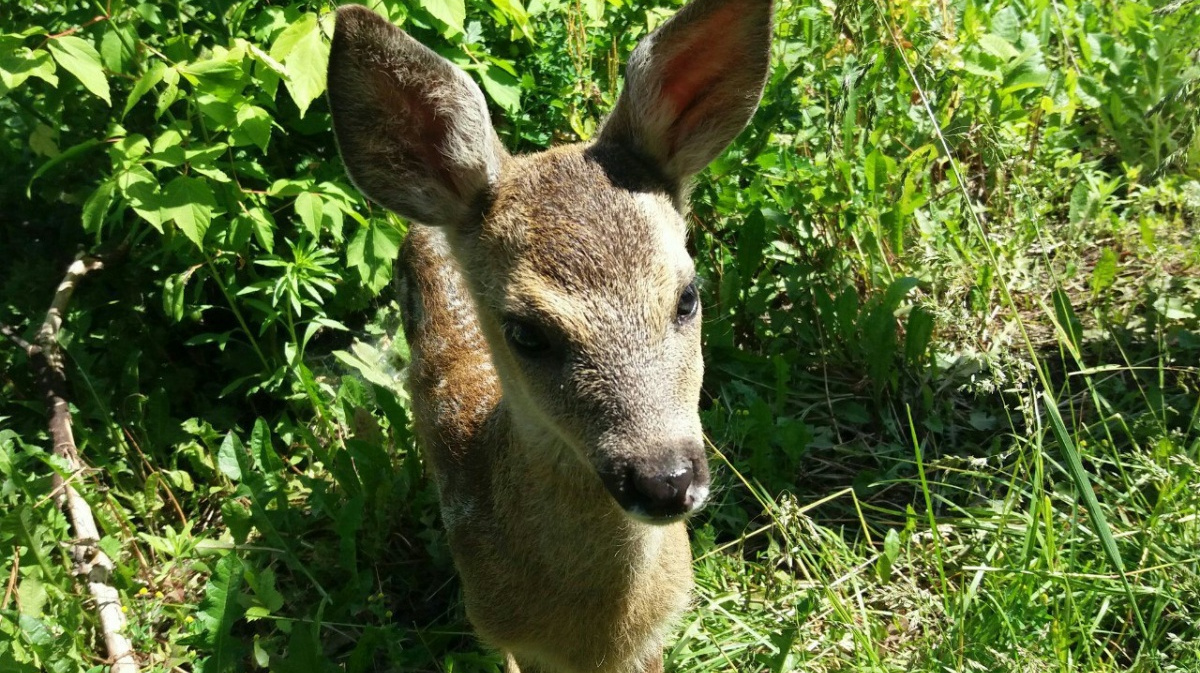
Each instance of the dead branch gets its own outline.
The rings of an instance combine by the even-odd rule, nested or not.
[[[54,453],[65,461],[72,478],[65,480],[55,474],[52,491],[58,504],[65,509],[77,537],[70,546],[76,574],[85,577],[89,591],[96,603],[101,629],[112,666],[111,673],[138,673],[140,669],[128,638],[124,634],[126,623],[118,591],[107,582],[114,569],[114,563],[99,547],[100,534],[90,507],[71,483],[83,469],[73,435],[69,407],[66,396],[66,380],[61,351],[57,339],[66,307],[79,280],[92,271],[102,268],[102,262],[98,258],[83,257],[71,264],[57,289],[45,318],[32,345],[25,342],[10,328],[1,325],[0,332],[26,350],[49,414],[49,427],[54,446]]]

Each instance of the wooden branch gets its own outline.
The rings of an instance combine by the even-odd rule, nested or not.
[[[140,668],[129,640],[124,634],[126,622],[118,591],[107,582],[115,567],[113,562],[99,547],[100,534],[90,507],[68,480],[63,480],[56,472],[53,482],[54,499],[66,511],[76,536],[70,547],[76,574],[85,577],[89,591],[96,603],[101,629],[112,667],[112,673],[138,673]],[[57,290],[33,344],[25,345],[49,414],[49,427],[54,446],[54,453],[63,459],[72,475],[79,474],[83,470],[71,426],[71,417],[67,400],[65,369],[57,340],[66,307],[79,280],[92,271],[103,268],[100,259],[83,257],[71,264]],[[4,335],[21,344],[20,337],[6,331]]]

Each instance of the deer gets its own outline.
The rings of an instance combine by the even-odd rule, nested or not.
[[[416,440],[436,486],[443,525],[461,585],[466,615],[481,640],[502,652],[506,673],[661,673],[665,638],[691,603],[693,579],[686,519],[705,505],[712,491],[699,410],[702,379],[701,308],[685,220],[691,181],[744,129],[759,105],[769,68],[773,13],[772,0],[693,0],[641,40],[629,58],[617,103],[592,140],[523,155],[510,155],[498,139],[482,92],[469,75],[376,13],[355,4],[338,8],[328,67],[328,98],[338,147],[349,178],[367,198],[411,222],[396,270],[403,329],[412,354],[405,373]]]

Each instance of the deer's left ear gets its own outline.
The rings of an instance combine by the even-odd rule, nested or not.
[[[655,164],[667,179],[678,185],[710,163],[745,126],[758,106],[768,73],[773,12],[771,0],[694,0],[638,44],[628,63],[625,86],[615,108],[602,130],[598,142],[623,145]]]
[[[431,226],[461,226],[479,216],[480,204],[496,183],[505,154],[492,127],[482,92],[462,70],[415,40],[382,17],[362,6],[349,5],[339,8],[328,69],[328,93],[335,134],[348,174],[366,196],[403,216]]]

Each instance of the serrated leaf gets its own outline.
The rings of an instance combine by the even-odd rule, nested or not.
[[[495,63],[489,63],[480,73],[484,89],[495,103],[511,114],[520,109],[520,84],[517,78]]]
[[[182,176],[174,179],[166,186],[159,200],[160,208],[160,217],[162,222],[174,221],[181,231],[198,247],[202,248],[204,237],[209,227],[215,206],[215,199],[212,191],[206,181],[196,178]]]
[[[245,614],[238,600],[244,579],[245,563],[231,552],[218,561],[205,589],[205,595],[196,614],[196,618],[203,628],[202,638],[211,655],[199,666],[201,673],[222,673],[239,670],[239,659],[237,643],[231,633],[233,626]]]
[[[454,34],[464,32],[464,23],[466,15],[465,0],[420,0],[420,6],[435,18],[447,26],[447,30],[443,33],[448,36]]]
[[[109,85],[101,64],[100,54],[91,44],[76,36],[65,36],[48,41],[47,46],[57,63],[77,78],[90,91],[111,106]]]

